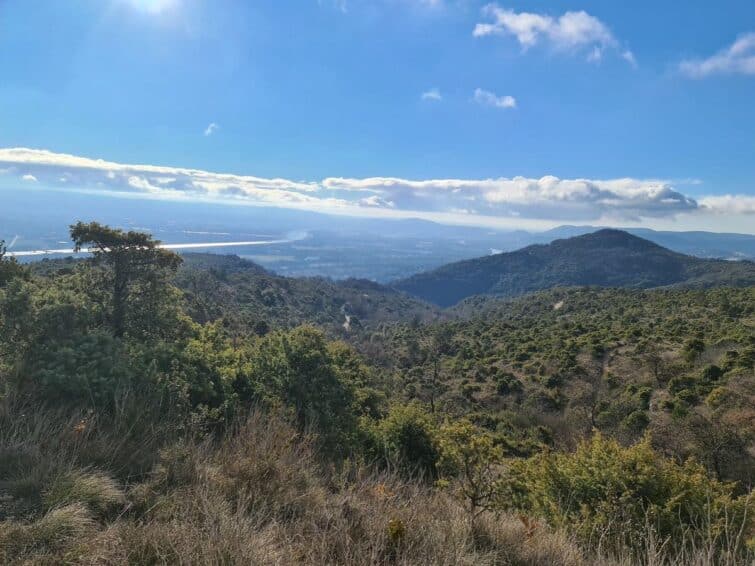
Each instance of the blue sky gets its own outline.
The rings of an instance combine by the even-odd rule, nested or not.
[[[38,187],[123,193],[147,198],[210,199],[236,204],[260,204],[358,215],[419,216],[447,222],[518,227],[543,227],[563,223],[604,223],[681,229],[698,228],[755,232],[755,4],[751,0],[721,1],[518,0],[494,3],[465,0],[299,0],[293,1],[163,0],[1,0],[0,15],[0,185],[29,191]]]

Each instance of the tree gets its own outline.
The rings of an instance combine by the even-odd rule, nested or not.
[[[354,408],[360,413],[374,419],[378,419],[385,415],[386,394],[372,386],[374,379],[370,369],[353,348],[344,342],[331,342],[328,346],[328,352],[338,379],[352,389],[354,393]]]
[[[706,346],[704,341],[699,338],[694,338],[687,341],[685,344],[683,352],[685,358],[688,363],[692,364],[696,363],[705,350]]]
[[[19,346],[17,342],[23,335],[22,328],[28,321],[22,316],[29,308],[27,297],[22,291],[25,287],[22,281],[16,281],[16,285],[9,285],[11,281],[27,272],[13,257],[8,257],[4,241],[0,240],[0,337],[0,364],[15,354]]]
[[[643,359],[658,385],[664,385],[666,380],[667,364],[660,346],[654,341],[648,343],[644,349]]]
[[[425,365],[431,365],[430,373],[423,372],[421,383],[422,387],[428,398],[431,412],[436,413],[436,399],[443,392],[444,388],[441,381],[441,361],[443,356],[449,354],[453,333],[452,329],[448,326],[442,325],[436,328],[427,336],[421,342],[421,351],[423,355]]]
[[[23,274],[25,270],[14,258],[7,255],[7,249],[3,240],[0,240],[0,288],[1,288],[12,279]]]
[[[605,404],[604,400],[606,387],[601,371],[593,369],[586,371],[571,383],[568,390],[569,400],[569,413],[577,416],[581,422],[580,433],[585,434],[594,429],[598,428],[598,415]]]
[[[96,263],[104,263],[110,268],[111,302],[110,322],[114,336],[119,337],[123,336],[127,328],[127,313],[130,299],[136,296],[135,287],[139,286],[139,303],[148,303],[150,298],[167,289],[169,276],[176,271],[182,260],[176,253],[158,248],[160,242],[147,233],[114,229],[96,222],[84,223],[80,221],[71,226],[70,235],[75,245],[74,250],[78,252],[85,248],[93,254]]]
[[[356,431],[356,418],[354,385],[343,378],[341,369],[330,350],[322,332],[310,326],[301,326],[289,332],[273,332],[262,338],[251,359],[254,380],[263,385],[272,397],[281,401],[291,410],[299,432],[312,429],[319,433],[323,445],[329,450],[341,448],[351,440],[351,435]]]
[[[741,481],[744,486],[752,480],[753,474],[752,470],[753,458],[747,449],[748,444],[746,438],[747,428],[734,425],[723,422],[715,414],[708,417],[692,411],[686,418],[677,421],[669,433],[679,437],[684,451],[676,457],[687,457],[692,456],[714,474],[717,479],[722,481],[736,479]]]
[[[497,499],[497,482],[503,454],[501,447],[496,445],[491,434],[480,429],[468,421],[464,420],[445,425],[440,431],[440,465],[443,470],[458,477],[458,494],[464,500],[472,524],[481,513],[495,508]]]

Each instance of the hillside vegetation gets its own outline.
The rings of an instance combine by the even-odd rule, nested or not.
[[[649,288],[669,286],[702,287],[721,286],[747,286],[755,284],[755,263],[747,261],[737,262],[697,258],[673,252],[649,241],[619,230],[604,229],[593,233],[555,241],[549,244],[529,246],[517,251],[454,263],[396,282],[396,288],[441,306],[450,306],[470,296],[486,294],[510,297],[559,286],[587,286]]]
[[[175,284],[185,292],[189,311],[197,321],[209,321],[232,312],[236,314],[238,325],[249,327],[259,324],[271,326],[293,326],[307,322],[315,323],[332,331],[349,332],[362,327],[399,319],[429,321],[439,317],[439,309],[396,290],[366,280],[354,279],[335,281],[322,278],[297,278],[283,277],[266,271],[252,262],[233,256],[221,256],[209,254],[187,254],[176,276]]]
[[[755,559],[753,476],[755,449],[755,289],[555,289],[512,300],[473,298],[444,313],[371,283],[282,279],[236,258],[180,257],[158,250],[150,236],[80,222],[71,228],[74,244],[99,249],[90,260],[27,269],[0,255],[0,563],[17,564],[462,564],[572,565],[749,564]],[[347,313],[365,322],[344,329],[341,322]]]

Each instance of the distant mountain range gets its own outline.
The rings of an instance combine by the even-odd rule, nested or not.
[[[457,262],[395,282],[395,288],[440,306],[450,306],[470,296],[484,294],[510,297],[559,286],[592,286],[646,288],[673,286],[706,287],[722,285],[742,286],[755,284],[755,263],[748,261],[730,261],[695,257],[672,251],[648,240],[621,230],[603,229],[591,233],[554,241],[549,244],[536,244],[511,252]]]
[[[207,242],[238,242],[254,240],[293,240],[288,243],[220,248],[208,251],[245,257],[281,275],[294,276],[321,276],[339,279],[354,277],[386,283],[455,262],[501,252],[509,252],[534,244],[547,244],[554,240],[593,232],[606,226],[560,226],[544,232],[533,232],[502,226],[498,229],[466,226],[451,226],[414,218],[402,219],[339,217],[310,211],[202,203],[115,198],[111,196],[30,188],[9,189],[0,187],[0,240],[4,240],[11,252],[70,248],[69,225],[77,220],[97,220],[115,227],[147,231],[168,245]],[[702,232],[680,232],[656,231],[645,228],[626,228],[628,232],[680,253],[708,258],[735,259],[755,259],[755,235]],[[40,260],[45,256],[20,257],[23,262]]]

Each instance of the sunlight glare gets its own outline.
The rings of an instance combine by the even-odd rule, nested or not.
[[[131,3],[136,9],[153,14],[159,14],[175,6],[178,2],[178,0],[130,0]]]

